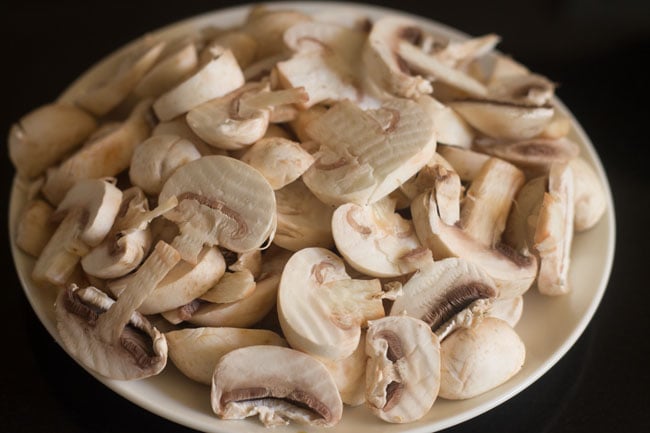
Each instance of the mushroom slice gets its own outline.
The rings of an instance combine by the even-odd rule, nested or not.
[[[324,105],[318,105],[314,105],[308,109],[299,111],[295,119],[290,122],[289,125],[292,131],[303,146],[307,142],[313,142],[314,138],[308,133],[307,125],[313,120],[318,118],[328,111]]]
[[[266,346],[250,346],[234,350],[223,356],[216,365],[212,381],[211,396],[212,409],[221,419],[241,419],[251,416],[258,415],[261,422],[268,427],[286,424],[291,421],[322,427],[330,427],[336,425],[341,419],[343,407],[335,382],[328,370],[317,360],[299,351],[283,347],[264,345]],[[262,358],[265,362],[259,365]]]
[[[365,403],[365,378],[367,359],[365,347],[366,347],[365,330],[361,335],[357,349],[348,357],[338,360],[334,360],[326,358],[317,358],[328,370],[333,376],[342,399],[343,403],[352,406],[358,406]]]
[[[351,203],[339,206],[332,216],[332,233],[338,251],[352,267],[365,274],[376,277],[393,277],[413,272],[432,260],[431,252],[422,246],[417,237],[411,221],[405,219],[395,212],[395,200],[385,198],[371,205],[361,206]]]
[[[151,136],[166,135],[175,135],[191,142],[202,156],[209,155],[220,154],[224,155],[227,153],[224,150],[218,149],[205,143],[199,136],[194,133],[187,123],[184,116],[180,116],[169,121],[158,123],[152,130]]]
[[[168,121],[194,108],[207,101],[224,95],[242,86],[245,81],[242,72],[230,50],[226,50],[206,64],[193,75],[172,89],[160,96],[152,106],[160,121]]]
[[[522,295],[507,299],[498,299],[493,302],[490,309],[487,313],[488,316],[500,319],[506,322],[510,327],[514,328],[521,318],[523,312],[524,300]]]
[[[99,245],[109,232],[118,213],[123,193],[109,181],[101,179],[79,181],[70,189],[52,217],[55,220],[63,220],[43,249],[35,264],[32,274],[33,279],[37,282],[49,282],[56,285],[64,284],[73,272],[81,257],[87,253],[93,247]]]
[[[165,182],[177,168],[189,162],[200,158],[201,154],[190,141],[175,135],[156,135],[147,139],[135,147],[129,169],[129,177],[132,183],[140,188],[149,195],[155,195],[159,194]]]
[[[304,183],[324,204],[339,205],[348,202],[364,205],[376,202],[400,186],[402,182],[417,173],[432,157],[436,148],[435,134],[432,119],[420,105],[413,101],[402,99],[393,99],[384,103],[379,109],[364,111],[348,100],[336,104],[322,116],[312,121],[308,126],[309,134],[322,145],[315,155],[316,161],[303,176]]]
[[[343,26],[337,23],[329,22],[310,21],[297,23],[285,31],[283,38],[286,45],[295,52],[303,53],[317,51],[323,51],[336,54],[345,64],[354,67],[358,63],[361,51],[368,33],[357,29]]]
[[[68,190],[77,181],[81,179],[95,179],[110,176],[116,176],[129,167],[134,147],[149,136],[151,130],[150,101],[144,100],[135,107],[127,120],[108,133],[104,134],[85,144],[82,148],[62,162],[59,166],[48,170],[45,184],[42,191],[46,198],[53,204],[58,204]]]
[[[145,39],[143,46],[138,47],[125,57],[105,82],[100,83],[88,89],[76,99],[75,104],[97,116],[103,116],[121,103],[136,86],[144,75],[154,66],[165,46],[166,42],[159,42],[152,44],[150,40]]]
[[[186,39],[186,42],[174,51],[165,55],[164,51],[161,60],[148,71],[142,78],[134,89],[134,94],[141,98],[154,98],[168,91],[195,72],[198,65],[198,56],[195,42]]]
[[[203,157],[182,166],[171,175],[164,185],[159,197],[159,202],[164,202],[173,196],[177,197],[179,204],[176,208],[165,214],[166,218],[177,223],[180,229],[180,235],[172,242],[187,262],[196,263],[198,254],[205,245],[218,245],[238,253],[257,249],[272,236],[276,226],[275,205],[275,196],[271,187],[260,173],[248,165],[233,158],[215,155]]]
[[[439,396],[446,399],[468,399],[488,391],[504,383],[516,374],[523,366],[525,359],[525,346],[515,331],[505,322],[499,319],[491,317],[487,317],[476,326],[455,331],[441,343],[441,380]]]
[[[241,158],[241,160],[259,171],[267,180],[274,190],[280,189],[299,178],[311,165],[314,161],[313,156],[303,149],[300,144],[294,141],[282,138],[263,138],[251,146]]]
[[[573,174],[574,184],[574,229],[577,231],[582,231],[590,229],[600,220],[606,209],[607,205],[605,192],[597,175],[593,168],[584,160],[580,158],[576,158],[568,162]]]
[[[450,41],[442,47],[436,47],[434,40],[431,47],[431,55],[441,62],[451,67],[458,68],[465,66],[476,59],[484,56],[492,51],[500,41],[501,38],[495,34],[488,34],[483,36],[461,41]]]
[[[251,272],[247,269],[234,272],[226,272],[217,282],[214,286],[200,296],[199,299],[213,303],[227,303],[236,302],[249,296],[255,291],[256,285],[255,280]]]
[[[212,52],[217,46],[224,50],[227,49],[231,50],[239,66],[244,69],[252,63],[255,58],[258,42],[249,34],[241,31],[233,30],[219,35],[212,39],[202,52],[202,57],[206,55],[213,56]]]
[[[484,99],[467,99],[450,102],[449,106],[461,115],[469,124],[488,136],[499,139],[514,140],[523,140],[531,138],[541,133],[554,116],[555,109],[550,105],[528,105]]]
[[[93,290],[89,296],[101,299],[105,312],[100,313],[94,308],[90,308],[79,301],[84,297],[73,287],[60,293],[55,306],[57,319],[57,327],[63,343],[68,352],[87,368],[101,375],[112,379],[125,380],[139,379],[157,374],[165,367],[167,359],[167,345],[164,336],[148,323],[146,319],[135,311],[162,278],[180,259],[179,254],[167,244],[159,243],[151,254],[134,275],[136,275],[118,300],[114,303],[102,292]],[[129,323],[134,323],[136,328],[143,332],[138,332],[129,327]]]
[[[333,208],[320,201],[305,185],[302,180],[299,179],[275,191],[277,206],[277,229],[273,242],[280,247],[293,251],[312,246],[328,248],[334,245],[331,226]]]
[[[278,293],[278,317],[285,337],[292,347],[317,356],[333,359],[340,359],[350,356],[358,345],[362,327],[370,320],[385,316],[381,298],[391,295],[383,292],[379,280],[357,280],[350,278],[346,272],[344,261],[328,250],[321,248],[306,248],[293,254],[283,270]]]
[[[494,100],[507,101],[522,104],[526,104],[542,106],[550,103],[555,91],[555,84],[550,81],[545,77],[537,74],[527,74],[523,75],[514,75],[491,80],[488,90],[489,98]]]
[[[55,209],[43,200],[36,199],[28,202],[22,211],[17,223],[15,241],[17,246],[26,253],[34,257],[38,257],[45,247],[55,231],[55,226],[52,224],[51,217]]]
[[[537,285],[540,292],[547,295],[557,295],[567,293],[570,289],[568,278],[571,246],[573,235],[574,207],[574,182],[571,167],[567,164],[553,164],[550,169],[548,191],[544,196],[534,237],[534,249],[538,252],[540,259],[540,266]]]
[[[284,53],[288,50],[283,37],[286,30],[298,23],[308,21],[312,21],[310,17],[300,12],[292,10],[278,10],[258,9],[258,13],[251,13],[241,30],[251,36],[258,43],[256,54],[256,59],[262,59]]]
[[[53,165],[74,149],[96,129],[97,124],[94,118],[78,108],[58,103],[43,105],[25,115],[11,127],[8,139],[9,156],[19,175],[28,178],[32,178],[40,175],[49,167]]]
[[[261,274],[262,270],[262,255],[260,250],[246,251],[248,252],[238,253],[236,261],[228,266],[228,269],[233,272],[243,271],[245,270],[249,271],[254,278],[258,278]]]
[[[366,341],[366,352],[369,357],[366,372],[366,399],[373,414],[386,421],[394,423],[405,423],[415,421],[423,417],[431,408],[438,394],[441,376],[440,342],[438,338],[423,321],[407,316],[396,316],[370,321]]]
[[[513,246],[517,251],[526,252],[533,250],[535,231],[544,195],[547,189],[548,180],[547,176],[540,176],[528,181],[518,192],[507,220],[506,229],[503,234],[503,240],[509,245]]]
[[[451,165],[453,169],[459,176],[461,181],[466,182],[471,182],[476,178],[477,178],[484,164],[490,159],[489,155],[471,150],[454,146],[444,145],[440,144],[437,148],[437,152]]]
[[[491,246],[479,243],[472,238],[459,227],[445,224],[439,217],[437,204],[431,192],[426,192],[415,198],[411,205],[411,212],[413,216],[413,223],[419,238],[424,245],[430,248],[436,260],[451,257],[459,257],[476,264],[480,267],[494,280],[500,297],[505,298],[521,295],[532,285],[537,273],[537,262],[534,256],[524,255],[516,251],[511,247],[502,243]]]
[[[478,300],[492,300],[498,296],[498,291],[493,280],[479,267],[465,260],[456,258],[448,258],[422,267],[403,287],[403,294],[395,300],[390,311],[390,316],[406,315],[423,320],[435,331],[471,304]]]
[[[169,348],[169,357],[177,368],[190,379],[210,386],[217,362],[226,354],[236,349],[251,346],[264,345],[287,346],[286,341],[277,334],[271,331],[259,329],[244,329],[224,327],[220,328],[203,327],[175,330],[165,333]]]
[[[467,148],[471,147],[475,134],[473,130],[465,120],[452,109],[433,98],[427,95],[423,95],[416,101],[421,105],[430,113],[433,118],[433,122],[437,140],[440,143]]]

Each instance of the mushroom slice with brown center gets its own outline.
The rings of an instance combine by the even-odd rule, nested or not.
[[[221,358],[214,371],[211,392],[212,410],[222,419],[240,419],[257,415],[266,427],[286,424],[292,421],[324,427],[335,426],[341,419],[343,407],[336,385],[330,373],[319,361],[297,350],[274,346],[251,346],[232,351]]]
[[[408,316],[394,316],[370,321],[366,341],[366,353],[369,357],[366,369],[366,397],[369,407],[376,416],[388,422],[397,423],[411,422],[421,418],[430,410],[438,394],[441,373],[440,360],[440,341],[425,322]]]
[[[411,221],[405,219],[395,212],[395,201],[387,197],[371,205],[361,206],[351,203],[339,206],[332,216],[332,232],[338,251],[352,267],[365,274],[377,277],[392,277],[406,274],[415,271],[425,264],[432,260],[431,252],[422,246],[417,237]]]
[[[173,196],[177,197],[179,204],[176,208],[165,214],[166,218],[177,223],[180,229],[180,235],[172,243],[189,263],[197,263],[197,257],[204,245],[219,245],[235,252],[243,252],[258,249],[271,237],[276,227],[275,196],[271,187],[259,172],[248,165],[233,158],[215,155],[203,157],[184,165],[175,171],[165,183],[159,196],[159,202],[164,202]]]

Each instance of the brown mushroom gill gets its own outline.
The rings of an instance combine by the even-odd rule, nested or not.
[[[470,282],[455,287],[444,294],[442,299],[437,299],[435,303],[431,305],[428,312],[422,320],[431,326],[434,331],[443,324],[452,318],[470,305],[470,304],[479,299],[487,299],[496,297],[497,294],[493,288],[484,284],[477,282]]]
[[[395,332],[388,330],[382,330],[376,336],[376,338],[380,338],[385,340],[387,344],[386,358],[393,363],[394,363],[403,358],[405,355],[399,336]],[[389,411],[399,403],[404,389],[404,384],[396,381],[391,381],[386,388],[386,402],[382,408],[383,411]]]

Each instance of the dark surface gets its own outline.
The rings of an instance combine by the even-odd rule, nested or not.
[[[574,346],[545,376],[514,398],[483,415],[446,431],[451,432],[650,432],[650,325],[648,277],[648,169],[650,120],[647,64],[650,53],[650,3],[645,1],[537,0],[528,2],[514,1],[419,2],[403,1],[384,4],[429,17],[474,35],[495,31],[503,37],[500,49],[560,84],[558,95],[577,117],[593,141],[607,171],[615,200],[618,229],[615,262],[607,292],[590,325]],[[31,109],[52,100],[85,69],[115,49],[148,30],[235,2],[186,1],[169,4],[151,1],[127,2],[24,2],[0,5],[0,38],[2,45],[0,132],[6,134],[11,123]],[[147,412],[110,391],[85,372],[60,349],[34,315],[16,277],[8,245],[6,206],[1,213],[2,277],[5,286],[0,308],[4,331],[0,381],[0,432],[184,432],[189,430]],[[1,177],[2,202],[7,205],[13,170],[3,149]]]

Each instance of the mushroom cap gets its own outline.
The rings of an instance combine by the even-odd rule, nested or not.
[[[222,357],[215,367],[211,391],[211,400],[213,411],[222,419],[239,419],[257,415],[266,426],[286,424],[290,420],[323,427],[333,426],[339,422],[342,416],[343,406],[334,380],[328,370],[317,360],[299,351],[287,348],[274,346],[249,346],[231,352]]]
[[[607,203],[605,192],[597,175],[593,168],[583,158],[575,158],[569,162],[573,174],[574,182],[574,229],[577,231],[582,231],[590,229],[600,220],[606,209]]]

